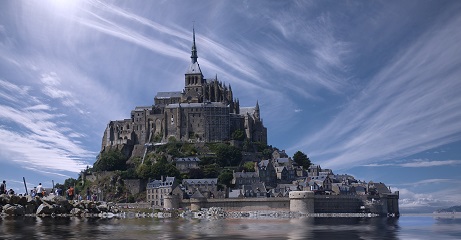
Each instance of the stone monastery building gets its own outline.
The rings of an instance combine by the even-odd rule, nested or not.
[[[195,30],[193,30],[193,40],[191,54],[191,62],[184,75],[185,88],[181,91],[175,92],[158,92],[154,99],[154,104],[150,106],[139,106],[131,111],[131,118],[122,120],[110,121],[104,133],[102,144],[102,150],[118,145],[133,146],[157,142],[166,142],[172,137],[180,141],[218,142],[231,139],[232,133],[238,130],[243,131],[247,139],[253,142],[259,142],[267,144],[267,131],[260,116],[260,110],[258,101],[255,107],[240,107],[239,100],[234,98],[231,86],[227,86],[221,82],[216,77],[209,79],[204,78],[198,62],[197,50],[195,40]]]

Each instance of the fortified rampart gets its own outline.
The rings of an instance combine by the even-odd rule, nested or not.
[[[373,213],[381,215],[389,215],[387,214],[399,215],[398,202],[398,193],[379,196],[370,200],[369,196],[353,195],[315,195],[310,191],[291,191],[288,198],[251,198],[231,199],[227,198],[223,199],[186,199],[180,200],[171,195],[164,199],[166,208],[188,208],[192,210],[199,210],[203,208],[219,207],[226,211],[262,211],[266,210],[275,211],[286,211],[297,212],[305,214],[310,213]]]
[[[288,198],[253,198],[233,199],[226,198],[222,199],[188,199],[184,200],[180,203],[183,207],[187,207],[193,210],[199,210],[202,208],[218,207],[223,209],[227,211],[258,211],[263,210],[284,211],[288,210],[290,202]]]

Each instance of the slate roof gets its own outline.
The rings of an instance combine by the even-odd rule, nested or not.
[[[284,167],[286,169],[284,166],[282,167],[275,167],[276,172],[279,173],[283,172]]]
[[[183,158],[176,158],[175,161],[176,163],[181,162],[200,162],[201,160],[197,157],[187,157]]]
[[[218,181],[218,179],[216,178],[208,178],[206,179],[183,179],[183,185],[188,185],[201,184],[212,184],[216,185]]]
[[[205,198],[205,196],[198,190],[196,190],[190,197],[190,198],[201,199]]]
[[[267,167],[269,165],[270,161],[271,160],[261,160],[258,164],[259,167]]]
[[[379,194],[387,193],[391,193],[387,187],[384,183],[374,183],[374,185]]]
[[[202,73],[199,65],[198,62],[194,62],[196,63],[191,63],[187,69],[186,72],[186,74],[195,74],[200,73],[200,74]]]
[[[251,115],[255,112],[255,107],[240,107],[240,115],[246,115],[247,113]]]
[[[259,177],[257,173],[255,172],[234,172],[233,174],[235,178],[257,178]]]
[[[209,107],[226,107],[228,106],[223,103],[219,102],[208,102],[204,103],[182,103],[168,104],[166,107],[167,109],[172,108],[179,108],[177,107],[186,108],[190,108]]]
[[[157,99],[162,99],[177,98],[181,98],[182,94],[182,92],[158,92],[156,96],[154,97]]]
[[[174,185],[175,177],[166,177],[166,179],[164,181],[160,180],[154,180],[147,184],[147,188],[154,188],[165,187],[169,187]]]

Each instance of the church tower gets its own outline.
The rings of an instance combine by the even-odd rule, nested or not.
[[[260,113],[259,102],[257,101],[255,109],[254,114],[255,119],[260,120]]]
[[[203,102],[203,96],[205,80],[203,76],[199,65],[197,61],[198,56],[197,51],[195,40],[195,28],[193,28],[193,42],[191,52],[191,62],[185,74],[185,88],[184,93],[185,93],[184,97],[183,102]]]

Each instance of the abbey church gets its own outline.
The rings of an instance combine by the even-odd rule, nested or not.
[[[238,99],[234,98],[231,86],[218,81],[217,77],[206,79],[203,75],[199,65],[195,37],[195,30],[193,30],[193,38],[191,54],[191,62],[184,75],[185,88],[181,91],[175,92],[158,92],[154,99],[154,104],[150,106],[139,106],[131,111],[131,118],[122,120],[110,121],[104,133],[101,150],[115,146],[143,146],[150,143],[165,142],[172,138],[179,141],[196,142],[217,142],[230,140],[234,132],[239,130],[245,133],[245,138],[253,142],[259,142],[267,144],[267,131],[260,116],[260,109],[257,101],[255,107],[241,107]]]

